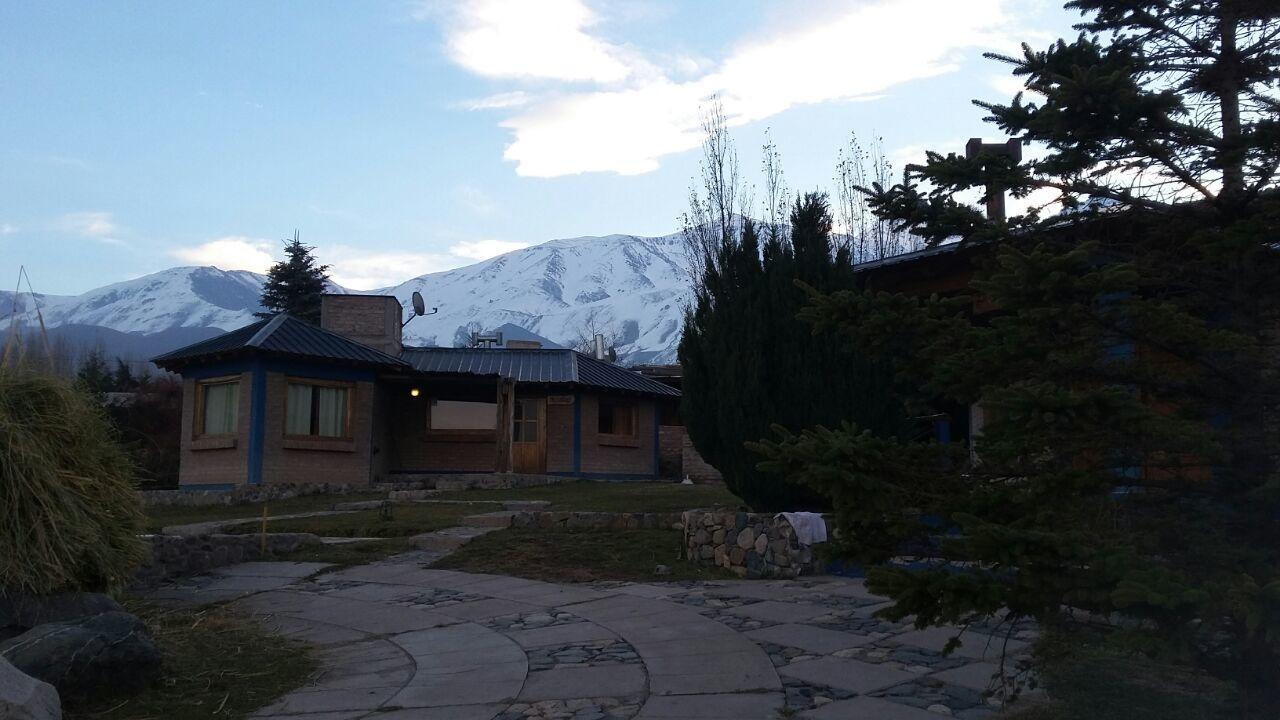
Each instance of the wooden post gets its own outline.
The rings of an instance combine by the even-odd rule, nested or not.
[[[515,381],[508,378],[503,378],[499,380],[497,392],[497,406],[498,426],[496,430],[496,454],[495,471],[501,473],[508,473],[512,471],[512,429],[514,413],[514,393]]]

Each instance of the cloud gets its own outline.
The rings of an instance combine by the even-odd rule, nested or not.
[[[55,230],[96,240],[107,244],[124,246],[128,244],[117,236],[123,231],[116,223],[111,213],[107,212],[76,212],[63,215],[55,224]]]
[[[458,242],[449,248],[450,254],[460,258],[476,261],[482,261],[509,252],[529,247],[528,243],[487,239],[483,240]]]
[[[169,254],[182,262],[194,265],[209,265],[225,270],[246,270],[264,274],[275,261],[272,253],[278,245],[268,240],[237,236],[228,236],[190,247],[173,250]]]
[[[1008,48],[1006,0],[910,0],[863,2],[827,12],[814,12],[809,20],[737,45],[716,65],[654,55],[652,61],[626,46],[608,43],[589,32],[599,20],[578,0],[560,0],[546,13],[540,4],[514,2],[515,7],[493,0],[458,10],[445,26],[448,54],[458,65],[485,77],[595,83],[595,89],[570,84],[524,103],[518,113],[500,122],[514,134],[503,154],[521,176],[552,177],[588,172],[643,173],[656,169],[664,156],[697,147],[701,139],[699,106],[719,95],[730,126],[766,119],[799,105],[870,100],[903,83],[956,71],[964,50],[973,47]]]
[[[625,60],[626,50],[586,33],[586,29],[596,22],[596,16],[579,0],[469,0],[455,5],[445,14],[447,30],[446,49],[452,60],[473,73],[490,78],[546,79],[577,82],[613,82],[628,77],[634,68]]]
[[[331,266],[329,272],[331,280],[344,287],[357,290],[369,290],[391,286],[420,275],[457,267],[460,263],[444,254],[393,251],[385,252],[373,252],[353,246],[335,245],[317,248],[316,256]]]
[[[1004,97],[997,99],[1001,104],[1006,103],[1014,97],[1019,92],[1027,93],[1024,84],[1023,78],[1007,74],[991,76],[988,80],[988,85]]]
[[[491,215],[499,209],[498,202],[481,189],[466,183],[455,186],[454,193],[460,203],[477,215]]]
[[[490,95],[485,97],[462,101],[454,106],[461,109],[473,111],[496,109],[504,109],[523,106],[533,101],[533,96],[523,91],[512,91]]]
[[[0,236],[16,234],[20,228],[10,223],[0,223]]]

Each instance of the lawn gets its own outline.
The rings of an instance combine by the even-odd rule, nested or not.
[[[581,481],[534,487],[496,490],[469,490],[440,493],[438,499],[499,501],[508,500],[544,500],[552,503],[547,509],[558,510],[620,512],[679,512],[694,508],[718,506],[738,507],[743,502],[720,484],[683,485],[676,483]]]
[[[599,580],[657,581],[672,580],[709,580],[735,577],[726,571],[691,564],[680,558],[684,535],[679,530],[653,529],[629,530],[578,530],[508,529],[482,535],[436,563],[432,567],[506,575],[560,582],[585,582]],[[657,575],[654,571],[657,565],[667,565],[671,574]]]
[[[269,521],[266,530],[275,533],[310,533],[333,537],[367,537],[390,538],[405,537],[456,526],[464,516],[498,510],[500,506],[480,506],[459,504],[412,503],[395,503],[388,506],[389,515],[379,509],[358,511],[342,514]],[[225,528],[224,532],[235,534],[254,534],[261,530],[260,520]]]
[[[64,718],[71,720],[213,719],[230,720],[240,719],[304,684],[317,667],[309,646],[268,633],[256,623],[225,608],[165,609],[136,602],[126,602],[127,609],[143,618],[164,655],[160,679],[136,695],[110,695],[79,700],[64,698]]]
[[[167,526],[231,519],[262,517],[263,503],[238,505],[178,506],[161,506],[145,508],[148,532],[157,532]],[[317,494],[267,502],[268,513],[276,515],[332,509],[334,504],[386,498],[386,492],[366,492],[343,494]]]

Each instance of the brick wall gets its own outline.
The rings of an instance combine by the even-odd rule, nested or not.
[[[545,407],[546,411],[546,468],[548,472],[570,472],[574,470],[573,457],[574,404],[552,404],[548,403]],[[573,396],[566,394],[558,397]]]
[[[387,395],[386,410],[389,414],[384,449],[388,456],[386,463],[387,471],[438,472],[491,472],[495,470],[496,452],[496,440],[468,440],[463,441],[427,437],[427,420],[431,399],[428,392],[424,392],[418,397],[411,397],[405,392],[392,392]]]
[[[179,485],[192,486],[215,484],[244,484],[247,480],[248,454],[248,443],[250,420],[252,373],[238,373],[240,384],[237,429],[233,437],[218,439],[194,439],[196,398],[195,391],[197,380],[188,378],[183,380],[182,418],[180,454]]]
[[[598,399],[596,395],[583,393],[581,397],[582,404],[581,413],[581,469],[584,474],[600,473],[605,474],[646,476],[655,475],[654,456],[654,402],[648,399],[636,399],[637,409],[636,435],[631,443],[626,445],[611,444],[611,440],[603,439],[598,435]]]
[[[682,440],[682,470],[684,475],[696,482],[723,482],[723,477],[719,471],[704,460],[686,434]]]
[[[265,428],[262,483],[299,483],[316,482],[339,483],[371,483],[370,437],[372,422],[374,383],[365,381],[353,383],[351,415],[351,439],[325,438],[294,439],[285,437],[285,407],[288,375],[272,372],[267,374]]]
[[[399,356],[401,349],[401,307],[396,297],[381,295],[351,295],[327,294],[322,296],[321,315],[321,327],[325,329],[395,356]]]

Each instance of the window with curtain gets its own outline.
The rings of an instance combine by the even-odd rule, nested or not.
[[[497,420],[497,405],[493,403],[433,399],[430,405],[430,429],[435,430],[454,430],[477,431],[495,429]]]
[[[599,402],[598,434],[631,437],[636,436],[636,405],[632,402],[601,398]]]
[[[239,381],[222,381],[220,382],[202,382],[198,384],[200,413],[198,435],[218,435],[235,433],[237,429],[239,394]]]
[[[290,381],[287,386],[285,434],[294,436],[349,437],[349,409],[351,386]]]

